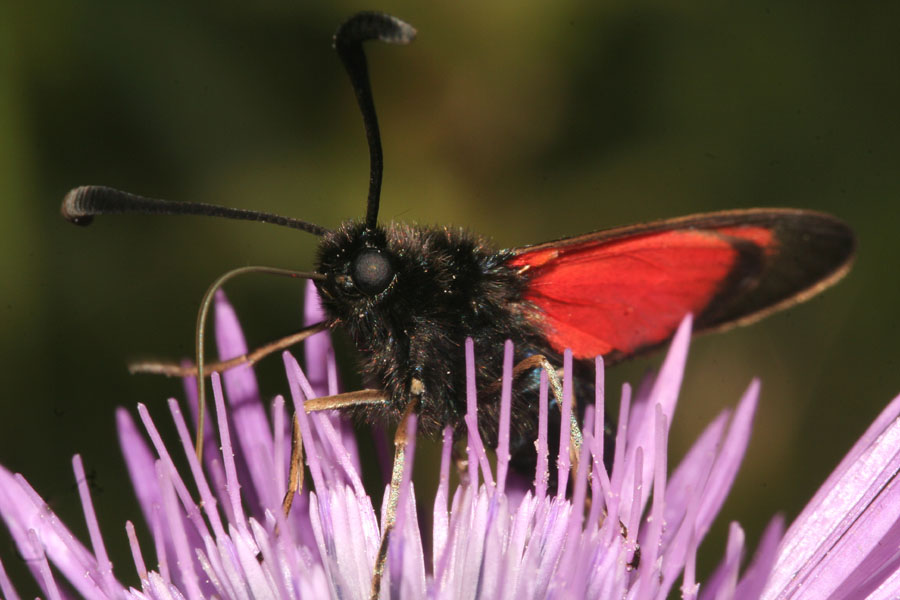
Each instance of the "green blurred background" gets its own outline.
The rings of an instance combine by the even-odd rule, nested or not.
[[[616,0],[599,3],[431,3],[391,1],[377,6],[416,25],[420,37],[410,48],[371,46],[369,56],[387,157],[381,218],[466,225],[510,247],[613,226],[704,211],[757,206],[791,206],[829,211],[849,221],[860,238],[858,261],[847,279],[822,297],[746,329],[695,340],[671,441],[675,458],[721,408],[734,404],[753,376],[762,378],[763,392],[752,443],[734,490],[700,555],[706,570],[721,554],[728,520],[740,520],[753,547],[765,522],[778,510],[792,518],[878,412],[900,389],[898,256],[900,107],[898,3],[682,3]],[[57,211],[67,189],[92,182],[159,197],[274,211],[329,226],[362,214],[368,175],[367,149],[353,94],[331,47],[331,34],[342,19],[366,5],[342,1],[314,6],[276,0],[257,3],[37,2],[0,6],[0,268],[4,282],[0,319],[3,398],[0,402],[0,463],[24,474],[83,539],[87,539],[70,468],[70,455],[83,453],[119,577],[136,584],[121,522],[140,518],[118,451],[112,409],[143,402],[162,412],[164,398],[182,393],[178,381],[126,375],[125,363],[132,358],[190,356],[197,302],[215,275],[246,263],[309,269],[314,251],[313,236],[262,225],[187,218],[109,217],[84,230],[64,223]],[[294,330],[299,322],[300,286],[259,277],[235,281],[228,289],[254,346]],[[287,390],[278,358],[260,366],[266,396]],[[613,369],[610,385],[637,379],[659,356]],[[2,534],[0,557],[13,573],[22,573],[14,545]],[[435,478],[435,463],[421,453],[416,469],[423,486]],[[344,353],[344,373],[352,371],[352,355]]]

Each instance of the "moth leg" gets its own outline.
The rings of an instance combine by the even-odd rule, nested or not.
[[[383,391],[372,389],[366,389],[357,391],[309,399],[304,402],[304,407],[307,413],[371,404],[385,404],[388,400]],[[294,415],[292,426],[291,455],[287,488],[282,503],[282,507],[285,517],[289,516],[295,494],[301,494],[304,474],[302,440],[298,417]]]
[[[524,359],[513,368],[513,376],[514,380],[526,372],[538,367],[544,369],[547,373],[550,385],[560,410],[562,410],[563,400],[562,383],[559,375],[563,371],[555,369],[544,355],[537,354]],[[570,416],[570,446],[569,451],[573,477],[577,473],[583,437],[577,419],[577,409],[576,400],[573,395],[572,402],[572,410]]]
[[[292,423],[291,452],[288,482],[282,503],[282,508],[285,518],[289,516],[295,495],[299,495],[302,491],[304,476],[302,438],[299,419],[295,413]]]
[[[396,431],[394,440],[395,450],[387,507],[380,545],[373,572],[371,587],[370,598],[379,598],[382,578],[387,558],[389,538],[396,521],[396,513],[399,501],[400,488],[405,464],[405,449],[408,443],[407,434],[407,424],[418,403],[418,398],[414,395],[404,411],[402,419]]]
[[[250,352],[225,361],[206,363],[203,369],[205,377],[213,373],[220,373],[241,365],[253,365],[263,358],[271,354],[288,348],[302,341],[315,334],[330,328],[337,322],[324,321],[304,328],[295,333],[273,341]],[[178,377],[197,376],[197,366],[185,366],[180,364],[160,361],[142,361],[130,363],[128,369],[130,374],[153,374],[171,377]]]

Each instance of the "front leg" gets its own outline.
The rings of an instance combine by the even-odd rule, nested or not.
[[[387,560],[390,535],[395,525],[401,485],[405,466],[405,450],[408,443],[407,434],[407,424],[419,402],[419,396],[413,396],[407,405],[396,431],[394,440],[395,452],[391,474],[391,478],[387,508],[385,512],[385,519],[382,525],[382,535],[371,582],[370,598],[375,599],[379,598],[384,569]]]
[[[374,389],[365,389],[336,395],[307,399],[304,403],[304,408],[307,413],[365,405],[382,405],[388,403],[389,399],[384,392]],[[303,463],[302,439],[298,418],[295,414],[292,426],[292,436],[291,459],[289,470],[288,486],[282,504],[282,508],[286,518],[289,515],[295,494],[299,494],[302,490],[304,468]]]

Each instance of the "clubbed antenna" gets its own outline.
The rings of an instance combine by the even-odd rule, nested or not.
[[[416,30],[408,24],[387,14],[372,12],[359,12],[341,25],[336,32],[334,38],[334,46],[348,73],[363,117],[370,154],[370,180],[365,223],[368,229],[372,229],[376,226],[378,213],[383,172],[383,156],[379,130],[365,55],[362,46],[362,41],[375,40],[393,44],[407,44],[415,38]]]
[[[95,216],[105,214],[124,214],[129,213],[159,215],[183,215],[212,216],[232,219],[264,222],[297,229],[321,236],[328,232],[326,228],[302,220],[256,211],[223,207],[204,203],[180,202],[144,197],[103,186],[82,186],[72,190],[65,196],[61,208],[61,214],[67,220],[75,224],[85,226],[90,224]]]

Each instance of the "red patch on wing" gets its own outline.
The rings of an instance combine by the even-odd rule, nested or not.
[[[716,229],[717,233],[745,240],[751,242],[760,247],[768,254],[774,254],[776,238],[772,229],[758,226],[747,225],[745,226],[739,226],[725,227]]]
[[[682,229],[654,232],[623,238],[585,240],[581,243],[542,246],[532,251],[526,249],[509,261],[511,267],[527,267],[528,284],[524,297],[540,309],[534,317],[553,348],[559,352],[570,347],[577,358],[586,358],[613,353],[626,355],[669,339],[686,313],[700,314],[717,294],[738,260],[738,251],[725,236],[737,237],[765,247],[771,242],[772,232],[764,228],[739,226],[713,231]]]

